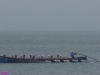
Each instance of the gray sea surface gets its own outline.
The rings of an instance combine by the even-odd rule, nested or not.
[[[6,54],[7,56],[11,56],[16,54],[19,56],[23,55],[25,54],[28,58],[30,54],[31,55],[35,55],[38,57],[39,55],[43,55],[46,57],[49,55],[53,55],[55,58],[57,54],[61,55],[65,57],[70,57],[70,52],[72,51],[76,52],[89,56],[93,58],[98,59],[100,60],[100,33],[98,32],[0,32],[0,55],[2,55]],[[100,62],[93,62],[96,60],[88,58],[89,62],[90,61],[92,62],[82,63],[0,63],[0,72],[9,72],[9,75],[100,75]],[[75,55],[78,56],[80,55]]]

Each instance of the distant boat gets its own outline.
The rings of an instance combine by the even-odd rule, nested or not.
[[[48,63],[49,62],[54,63],[58,63],[71,62],[86,62],[87,61],[87,57],[75,57],[74,59],[72,58],[64,58],[66,57],[60,58],[16,58],[3,56],[0,56],[0,63]]]

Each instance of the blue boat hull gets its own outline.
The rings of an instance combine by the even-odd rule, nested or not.
[[[13,58],[0,56],[0,63],[11,63],[16,61],[16,58]]]

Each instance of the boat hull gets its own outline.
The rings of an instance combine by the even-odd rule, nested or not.
[[[0,56],[0,63],[46,63],[50,62],[53,63],[63,63],[67,61],[68,62],[80,62],[87,61],[87,58],[85,57],[76,57],[75,59],[69,58],[62,58],[58,59],[56,58],[50,59],[46,58],[42,59],[26,59],[16,58],[6,57]]]

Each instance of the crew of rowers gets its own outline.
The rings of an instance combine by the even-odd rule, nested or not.
[[[17,55],[13,56],[10,58],[15,58],[26,59],[44,59],[44,56],[42,54],[41,56],[39,55],[40,56],[36,58],[34,54],[34,56],[30,55],[30,58],[26,58],[26,56],[25,55],[18,57],[17,56]],[[57,59],[66,58],[61,56],[62,55],[57,55],[57,57],[55,58],[51,55],[50,56],[49,54],[47,59]],[[73,58],[74,60],[75,56],[74,58],[75,53],[71,51],[71,55],[70,53],[71,58]],[[3,56],[6,57],[6,55]]]
[[[51,55],[47,55],[49,56],[46,58],[43,56],[45,55],[40,55],[37,57],[36,58],[34,54],[33,57],[31,54],[29,58],[25,58],[27,57],[24,55],[23,55],[19,57],[17,55],[13,56],[12,54],[11,58],[15,58],[26,59],[44,59],[44,58],[47,59],[56,59],[65,58],[60,55],[56,55],[58,56],[56,58]],[[4,57],[7,57],[5,54]]]

